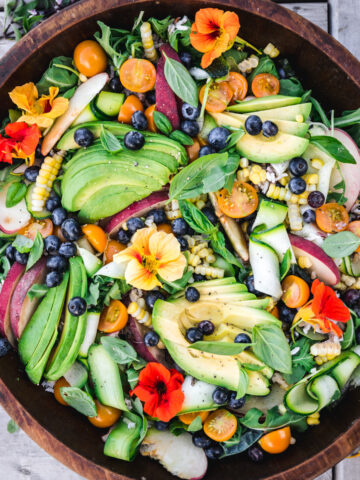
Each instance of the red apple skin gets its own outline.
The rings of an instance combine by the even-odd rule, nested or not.
[[[7,338],[11,345],[15,346],[16,344],[15,338],[11,328],[10,319],[10,305],[13,293],[21,278],[25,270],[25,266],[15,262],[11,267],[4,281],[0,294],[0,332],[3,336]]]
[[[44,283],[46,274],[46,260],[44,256],[30,269],[22,277],[15,289],[11,299],[10,308],[10,319],[11,327],[16,339],[19,339],[23,331],[33,314],[40,300],[35,298],[31,302],[27,294],[28,290],[35,284],[40,284]]]
[[[130,342],[140,357],[149,362],[156,362],[164,364],[162,365],[167,365],[167,362],[165,360],[165,350],[160,349],[156,347],[147,347],[144,342],[144,336],[150,329],[138,323],[135,318],[129,315],[127,326],[127,335]]]
[[[315,272],[317,278],[328,285],[336,285],[340,280],[340,273],[334,261],[318,246],[312,242],[296,235],[289,234],[289,238],[295,254],[296,258],[300,256],[305,256],[309,257],[312,263],[311,271]]]
[[[112,237],[118,232],[123,224],[132,217],[137,216],[144,216],[148,212],[153,209],[159,208],[163,207],[168,200],[168,193],[165,189],[161,191],[155,192],[145,198],[130,205],[126,208],[112,217],[110,219],[105,227],[105,231]]]

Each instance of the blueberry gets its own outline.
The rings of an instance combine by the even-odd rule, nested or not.
[[[244,396],[238,399],[236,399],[237,393],[235,392],[231,392],[230,395],[228,403],[228,406],[233,409],[239,409],[243,407],[245,403],[246,399],[246,397]]]
[[[50,212],[54,211],[56,208],[61,207],[61,201],[60,197],[55,194],[51,196],[46,200],[46,204],[45,205],[47,210]]]
[[[264,136],[267,137],[271,137],[275,136],[278,132],[278,127],[274,122],[270,121],[265,121],[262,126],[262,131]]]
[[[207,448],[211,446],[213,442],[212,441],[204,432],[203,430],[199,430],[199,431],[194,432],[192,436],[192,441],[195,446],[199,448]]]
[[[64,257],[60,255],[54,255],[48,257],[46,263],[47,269],[52,270],[60,272],[65,272],[68,266],[68,260]]]
[[[158,225],[163,224],[161,223],[166,223],[167,219],[164,209],[153,209],[155,210],[151,210],[148,214],[147,217],[152,217],[155,224]]]
[[[215,127],[215,128],[211,130],[208,136],[208,141],[210,146],[214,148],[217,151],[225,148],[227,144],[228,138],[230,136],[230,132],[227,128],[223,127]]]
[[[325,197],[323,193],[319,191],[314,191],[310,193],[307,199],[308,205],[312,207],[313,208],[318,208],[322,206],[325,202]]]
[[[192,57],[190,53],[188,52],[181,52],[179,55],[181,61],[184,65],[185,67],[189,69],[191,67],[192,61]]]
[[[142,219],[137,217],[131,217],[127,222],[127,227],[130,234],[134,234],[136,231],[145,227],[145,225]]]
[[[251,115],[246,119],[245,124],[245,129],[248,134],[254,136],[260,134],[260,133],[262,129],[262,122],[259,116],[255,115]]]
[[[122,85],[120,80],[119,75],[115,75],[110,81],[109,83],[109,87],[112,92],[119,93],[122,91]]]
[[[180,247],[181,251],[185,251],[188,250],[189,247],[188,242],[186,238],[181,236],[178,236],[176,237],[180,245]]]
[[[122,229],[121,228],[118,232],[117,237],[118,235],[118,241],[123,244],[126,245],[130,242],[131,236],[132,235],[128,232]]]
[[[249,447],[248,452],[247,452],[250,459],[251,460],[256,463],[258,463],[262,462],[264,458],[264,454],[262,449],[257,445],[253,445]]]
[[[10,352],[12,348],[10,343],[9,343],[7,339],[3,338],[0,338],[0,357],[4,356],[9,352]]]
[[[278,301],[277,307],[279,312],[280,320],[281,320],[286,323],[292,323],[293,320],[298,310],[287,307],[281,300],[279,303]]]
[[[168,422],[160,421],[155,421],[154,424],[155,429],[160,430],[158,431],[163,431],[167,429],[169,424]]]
[[[224,452],[224,451],[221,445],[217,443],[213,443],[210,447],[205,448],[204,451],[206,455],[209,459],[216,459],[220,457]]]
[[[11,245],[8,245],[5,250],[5,254],[8,259],[10,262],[14,261],[15,257],[16,248]]]
[[[226,389],[222,387],[218,387],[213,391],[212,398],[213,400],[216,404],[221,405],[225,404],[228,402],[229,398],[229,391]]]
[[[180,125],[180,130],[191,137],[195,137],[199,132],[199,126],[197,122],[192,120],[183,120]]]
[[[308,209],[304,211],[302,215],[305,223],[311,223],[315,222],[316,216],[315,211],[311,209]]]
[[[216,224],[218,223],[218,219],[214,212],[213,208],[209,207],[204,207],[202,210],[202,212],[208,219],[211,223]]]
[[[204,335],[211,335],[214,331],[215,327],[213,323],[209,320],[204,320],[199,323],[198,327]]]
[[[84,127],[77,129],[74,134],[74,139],[77,144],[81,147],[85,147],[84,148],[88,147],[92,144],[94,140],[94,136],[90,130]]]
[[[71,315],[75,316],[76,317],[83,315],[86,311],[87,305],[85,299],[81,297],[77,296],[75,296],[70,299],[68,303],[68,309]]]
[[[158,290],[154,290],[147,293],[145,300],[145,302],[147,306],[149,309],[153,309],[155,302],[160,299],[161,300],[165,300],[165,296],[159,291]]]
[[[199,328],[191,327],[186,332],[186,338],[190,343],[194,343],[195,342],[200,341],[203,339],[203,335],[200,329]]]
[[[360,300],[360,290],[354,289],[349,289],[343,294],[342,298],[344,302],[348,307],[352,308],[356,306],[359,306]]]
[[[355,340],[357,344],[360,344],[360,327],[358,327],[355,332]]]
[[[212,147],[209,145],[204,145],[206,146],[202,146],[199,151],[199,157],[216,153],[216,150]]]
[[[191,120],[196,120],[198,117],[200,113],[200,107],[194,107],[191,105],[187,103],[183,103],[181,110],[182,115],[184,119]]]
[[[200,296],[200,294],[198,290],[194,287],[188,287],[185,292],[185,297],[187,301],[191,302],[195,302],[199,300]]]
[[[295,176],[300,176],[304,175],[307,171],[308,169],[308,165],[305,159],[301,157],[296,157],[292,159],[291,158],[288,168],[291,174]]]
[[[148,127],[148,123],[147,119],[142,111],[138,110],[133,113],[131,119],[131,123],[134,128],[138,130],[146,130]]]
[[[50,271],[46,276],[45,283],[48,288],[52,288],[57,286],[60,285],[60,284],[62,280],[62,275],[60,272],[56,271]]]
[[[29,254],[27,253],[22,253],[18,252],[15,248],[14,257],[16,262],[20,264],[25,265],[27,264]]]
[[[144,342],[147,347],[154,347],[157,345],[158,345],[160,338],[158,334],[154,331],[148,331],[144,336]]]
[[[185,235],[187,232],[188,234],[188,225],[184,219],[183,218],[179,218],[174,220],[173,220],[171,225],[173,233],[176,235]]]
[[[237,335],[236,336],[234,340],[235,343],[251,343],[251,338],[248,334],[242,333],[241,333]]]
[[[249,292],[258,296],[262,295],[261,292],[260,292],[255,289],[254,282],[254,277],[255,276],[251,275],[250,276],[249,275],[245,281],[245,284]]]
[[[27,168],[26,169],[24,172],[24,176],[27,181],[31,182],[35,182],[40,170],[40,167],[36,166],[31,166]]]
[[[146,99],[150,105],[152,105],[156,103],[156,94],[155,90],[150,90],[152,91],[147,92],[146,97]]]
[[[141,149],[144,145],[145,141],[145,137],[139,132],[133,130],[127,133],[124,138],[124,144],[127,149],[133,150],[137,150]]]
[[[60,239],[55,235],[50,235],[44,239],[44,246],[47,253],[51,255],[54,255],[58,253],[61,243]]]
[[[195,282],[199,282],[207,280],[205,279],[207,278],[203,275],[194,273],[193,276]]]
[[[54,225],[60,226],[65,221],[67,217],[67,213],[65,209],[62,207],[56,207],[52,212],[52,221]]]
[[[59,254],[66,258],[70,258],[76,255],[77,251],[77,248],[75,244],[71,242],[65,242],[61,244],[59,250]]]
[[[304,179],[300,177],[293,177],[289,182],[288,187],[289,185],[289,190],[294,194],[299,195],[306,191],[306,183]]]
[[[79,239],[82,235],[82,230],[80,225],[77,220],[76,220],[72,218],[67,218],[61,225],[61,230],[65,239],[71,241],[75,241]]]

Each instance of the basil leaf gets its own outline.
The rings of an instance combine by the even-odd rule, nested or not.
[[[100,140],[102,145],[105,150],[111,153],[115,153],[121,151],[123,148],[120,142],[113,133],[112,134],[109,130],[105,129],[103,125],[101,125]]]
[[[275,64],[271,58],[267,56],[262,56],[259,61],[259,63],[257,67],[252,71],[248,78],[248,81],[250,85],[255,76],[261,73],[270,73],[276,77],[276,78],[280,78],[279,77]]]
[[[7,208],[10,208],[16,205],[24,198],[25,194],[26,194],[27,188],[25,184],[21,182],[15,182],[11,183],[7,191],[6,200],[5,204]]]
[[[168,57],[163,53],[165,57],[165,62],[164,71],[165,77],[170,87],[177,96],[186,103],[191,104],[195,109],[198,105],[198,93],[197,86],[194,80],[184,65],[177,61]]]
[[[31,301],[35,298],[41,298],[44,296],[45,296],[49,289],[50,288],[45,285],[39,284],[33,284],[29,290],[28,289],[27,295]]]
[[[305,337],[301,337],[298,341],[294,342],[291,346],[291,351],[297,347],[299,348],[298,352],[294,355],[292,355],[292,364],[293,368],[291,374],[284,374],[284,379],[288,384],[292,384],[296,383],[302,379],[316,364],[313,357],[310,352],[310,349],[313,342],[309,339]]]
[[[226,151],[233,147],[238,141],[241,138],[245,135],[245,130],[242,128],[236,130],[231,133],[227,140],[226,147],[221,151]]]
[[[253,350],[256,356],[266,364],[275,370],[285,373],[292,373],[292,362],[290,348],[287,340],[281,328],[276,325],[270,324],[261,324],[255,326],[252,331],[253,335]]]
[[[127,380],[131,389],[134,389],[138,383],[139,373],[133,368],[127,368],[126,371]]]
[[[103,336],[100,341],[113,360],[118,364],[127,364],[133,361],[138,359],[138,355],[132,346],[127,342],[119,338],[108,336]]]
[[[201,430],[202,430],[202,423],[200,415],[197,415],[194,419],[190,424],[187,429],[188,432],[195,432]]]
[[[221,188],[225,188],[231,191],[234,181],[236,172],[239,166],[240,160],[240,156],[236,154],[230,153],[226,165],[222,167],[218,166],[211,170],[207,176],[203,180],[203,188],[204,192],[212,192],[220,190]]]
[[[327,128],[330,128],[330,122],[327,117],[321,105],[314,97],[310,97],[309,99],[314,109],[311,115],[312,119],[314,116],[314,110],[318,115],[318,117],[321,122],[324,123]],[[313,119],[316,120],[316,117]]]
[[[239,354],[247,348],[254,344],[248,343],[232,343],[228,342],[208,341],[198,341],[188,346],[189,349],[194,349],[202,351],[208,353],[212,353],[218,355],[225,355],[230,356]]]
[[[304,95],[304,90],[302,86],[300,81],[295,77],[290,77],[292,78],[280,79],[280,89],[279,94],[284,95],[298,97],[302,97],[303,93]]]
[[[217,227],[213,225],[210,221],[194,204],[187,200],[179,200],[179,206],[182,217],[191,228],[198,233],[210,235],[217,231]]]
[[[277,406],[269,409],[263,422],[258,421],[263,417],[264,413],[260,410],[256,408],[251,408],[246,414],[243,418],[239,419],[240,423],[246,427],[251,429],[264,431],[269,430],[280,428],[284,426],[294,424],[300,422],[304,419],[303,415],[296,414],[289,411],[284,414],[280,414],[279,410]]]
[[[162,113],[160,112],[154,111],[153,113],[153,117],[155,125],[160,132],[168,136],[172,131],[172,127],[171,123],[167,117]]]
[[[172,295],[184,289],[192,275],[193,271],[189,270],[185,272],[181,278],[175,281],[169,282],[171,281],[166,281],[160,277],[160,280],[162,284],[162,288],[170,294]]]
[[[360,244],[360,238],[352,232],[348,231],[344,231],[331,235],[325,239],[322,245],[322,248],[326,254],[333,258],[342,258],[351,255],[357,248]]]
[[[65,402],[80,413],[88,417],[96,417],[97,413],[96,405],[92,397],[87,393],[76,387],[61,387],[60,392],[61,396]]]
[[[310,138],[310,143],[314,145],[324,152],[329,154],[339,162],[341,163],[356,164],[356,162],[353,156],[348,150],[340,141],[333,137],[329,136],[315,136]]]
[[[43,253],[44,247],[44,243],[43,238],[39,232],[37,231],[33,244],[30,251],[29,256],[26,267],[26,271],[28,271],[41,257]]]
[[[230,263],[238,267],[242,270],[244,270],[244,267],[240,261],[240,260],[235,257],[226,247],[225,237],[224,237],[223,233],[219,231],[215,234],[211,236],[210,241],[212,249]]]
[[[349,126],[356,125],[360,123],[360,107],[355,110],[343,112],[341,117],[338,117],[334,119],[334,126],[340,128],[348,127]]]
[[[246,393],[249,383],[249,379],[248,375],[246,371],[243,367],[240,361],[238,361],[239,373],[239,381],[236,393],[236,399],[239,399],[244,397]]]
[[[219,458],[223,458],[229,456],[241,453],[245,451],[259,440],[263,434],[263,431],[253,430],[249,430],[242,434],[238,442],[230,446],[225,445],[229,442],[223,442],[222,445],[224,452]]]
[[[170,133],[169,138],[170,138],[178,142],[183,145],[187,145],[188,146],[193,145],[194,141],[193,140],[190,136],[179,130],[174,130],[174,131]]]
[[[59,94],[61,94],[77,85],[78,81],[78,75],[67,69],[68,68],[74,69],[73,63],[73,59],[70,57],[60,56],[52,59],[47,70],[45,71],[40,80],[36,85],[40,96],[42,94],[48,93],[49,87],[53,86],[59,88]],[[67,67],[67,68],[60,68],[62,67]]]
[[[12,244],[15,249],[20,253],[28,253],[31,249],[33,245],[33,240],[30,239],[22,235],[17,235],[13,243]]]
[[[291,266],[291,260],[292,256],[290,248],[285,252],[285,254],[280,264],[280,276],[281,280],[286,276]]]

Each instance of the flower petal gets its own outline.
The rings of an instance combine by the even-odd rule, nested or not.
[[[174,281],[181,278],[183,276],[186,265],[186,260],[184,255],[180,254],[178,258],[172,261],[166,263],[162,263],[158,265],[158,273],[163,280],[167,281]]]
[[[26,115],[22,115],[19,119],[19,121],[23,121],[30,125],[36,124],[39,128],[43,128],[46,129],[52,126],[54,120],[43,115],[35,114],[24,114]]]
[[[180,245],[177,239],[172,233],[168,234],[165,232],[161,231],[153,234],[149,239],[149,251],[150,255],[154,256],[157,261],[164,263],[175,259],[179,257],[180,251]]]
[[[193,24],[191,30],[190,37],[190,41],[193,47],[198,51],[204,53],[209,51],[213,49],[215,45],[216,41],[216,37],[210,34],[204,34],[200,33],[196,30],[196,26],[197,25]]]
[[[141,264],[137,260],[133,259],[128,264],[125,271],[125,278],[128,284],[140,289],[147,290],[152,290],[157,286],[161,286],[161,284],[156,277],[156,275],[148,270]]]
[[[229,41],[232,45],[237,35],[240,28],[240,24],[238,15],[234,12],[226,11],[222,17],[221,21],[221,25],[222,27],[226,32],[229,36]]]
[[[163,421],[167,422],[177,415],[181,410],[184,399],[184,394],[180,387],[179,389],[169,392],[164,396],[162,396],[160,401],[156,410],[156,417]]]
[[[153,234],[158,233],[157,232],[156,228],[143,228],[136,231],[132,238],[132,244],[137,250],[141,252],[141,254],[146,256],[150,255],[149,244],[150,239]]]
[[[197,11],[195,17],[195,21],[196,27],[198,32],[204,34],[210,34],[219,31],[220,27],[222,23],[222,17],[225,11],[215,8],[205,8]]]
[[[38,92],[36,86],[32,81],[21,86],[15,87],[9,94],[11,99],[20,109],[25,111],[32,114],[36,99],[38,98]]]
[[[52,119],[54,119],[62,115],[68,109],[69,101],[69,100],[63,97],[59,97],[52,101],[50,112],[49,110],[48,112],[42,114],[42,116]]]
[[[213,61],[215,59],[221,56],[223,52],[225,52],[229,47],[229,35],[225,32],[223,32],[216,40],[215,44],[213,49],[203,55],[201,61],[201,67],[203,68],[207,68]]]

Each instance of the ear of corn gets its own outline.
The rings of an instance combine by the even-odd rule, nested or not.
[[[144,325],[149,327],[152,323],[152,319],[150,313],[148,312],[143,308],[141,306],[140,302],[134,302],[136,301],[129,303],[128,310],[128,314],[135,318],[139,323]]]
[[[303,224],[299,206],[297,203],[294,203],[288,202],[288,216],[289,220],[290,228],[293,231],[298,231],[302,229]]]
[[[154,46],[152,31],[151,26],[149,22],[145,22],[141,25],[140,29],[141,37],[144,50],[145,57],[151,61],[156,61],[158,57],[157,54],[156,50]]]
[[[55,179],[60,169],[63,160],[64,152],[59,152],[52,156],[47,156],[44,160],[42,164],[38,175],[36,179],[36,183],[32,193],[31,203],[32,211],[37,212],[43,210],[47,199],[48,198]]]
[[[341,346],[339,342],[334,340],[330,338],[326,341],[317,343],[312,345],[310,349],[310,352],[315,358],[316,363],[319,364],[325,363],[327,361],[331,360],[341,354]]]

